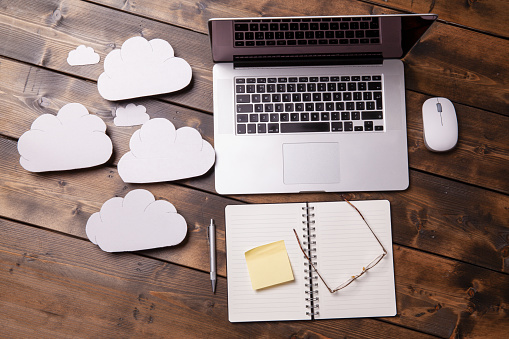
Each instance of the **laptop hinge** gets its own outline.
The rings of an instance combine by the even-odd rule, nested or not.
[[[377,64],[383,64],[383,58],[381,53],[335,53],[333,54],[302,54],[298,55],[294,54],[290,55],[254,55],[234,56],[234,67],[263,67],[286,66],[313,66],[336,65],[354,65]]]

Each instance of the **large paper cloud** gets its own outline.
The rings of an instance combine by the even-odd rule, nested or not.
[[[130,140],[130,152],[123,155],[118,164],[118,172],[125,183],[143,183],[169,181],[198,176],[207,172],[215,162],[215,152],[213,148],[207,141],[203,140],[200,134],[196,129],[189,127],[184,127],[177,130],[168,119],[157,118],[148,121],[138,130],[132,136]]]
[[[112,143],[110,139],[105,133],[106,125],[100,117],[90,114],[84,106],[78,103],[70,103],[61,108],[56,116],[49,114],[40,115],[31,125],[31,130],[24,133],[18,141],[18,150],[21,156],[20,163],[27,171],[36,172],[66,170],[91,167],[105,163],[112,155]]]
[[[114,252],[133,251],[177,245],[184,239],[187,233],[187,225],[185,219],[178,213],[172,204],[164,200],[156,200],[150,191],[140,189],[129,192],[124,198],[116,197],[105,202],[101,208],[100,212],[95,213],[87,220],[86,231],[87,235],[91,242],[98,245],[101,249],[107,252]]]
[[[98,77],[98,91],[106,100],[121,100],[166,93],[176,91],[185,87],[191,82],[192,70],[189,64],[183,59],[174,56],[173,48],[167,41],[160,39],[155,39],[148,41],[142,37],[134,37],[125,41],[120,49],[114,50],[107,55],[104,62],[104,72]]]
[[[100,60],[100,56],[96,53],[92,47],[88,47],[84,45],[79,45],[76,49],[69,52],[67,60],[68,64],[72,66],[79,65],[86,65],[97,64]]]
[[[117,126],[130,126],[141,125],[146,122],[151,118],[147,115],[145,106],[141,105],[137,105],[130,103],[125,108],[121,107],[116,109],[116,116],[113,123]]]

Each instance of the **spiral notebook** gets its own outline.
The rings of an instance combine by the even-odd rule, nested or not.
[[[355,209],[346,202],[293,203],[273,204],[231,205],[226,207],[226,230],[228,305],[229,322],[301,320],[365,317],[396,316],[396,308],[390,210],[388,200],[352,201],[361,212],[388,253],[375,267],[343,289],[331,294],[313,271],[298,245],[293,229],[297,231],[301,242],[307,246],[317,269],[330,287],[334,288],[352,276],[357,274],[380,253],[380,245]],[[294,277],[293,281],[253,291],[244,253],[258,246],[284,240]]]

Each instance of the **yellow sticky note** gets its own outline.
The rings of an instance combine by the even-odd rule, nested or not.
[[[294,280],[294,278],[284,240],[275,242],[257,247],[245,252],[245,256],[253,289],[255,290],[275,285]]]

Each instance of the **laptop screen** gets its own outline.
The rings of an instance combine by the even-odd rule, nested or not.
[[[301,17],[267,18],[211,19],[209,23],[209,32],[211,41],[213,60],[217,62],[247,61],[254,62],[276,60],[290,63],[299,60],[304,61],[314,59],[322,59],[346,64],[363,63],[390,58],[403,58],[438,17],[432,14],[415,15],[410,13],[402,15]]]

